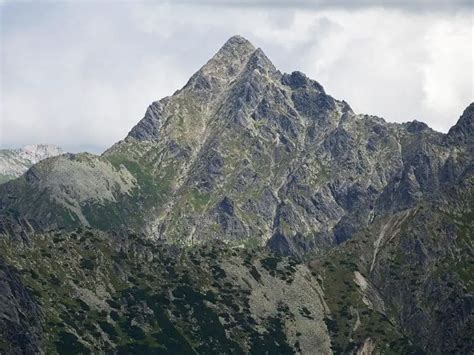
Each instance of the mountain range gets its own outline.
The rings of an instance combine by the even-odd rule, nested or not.
[[[33,165],[44,159],[62,154],[63,154],[62,148],[52,145],[48,145],[41,144],[37,145],[28,145],[18,149],[0,149],[0,183],[2,183],[11,180],[20,176],[25,172]]]
[[[435,353],[469,353],[473,351],[473,156],[474,103],[470,104],[447,134],[436,132],[422,122],[390,123],[379,117],[355,113],[347,102],[331,97],[320,84],[300,72],[280,73],[262,51],[242,37],[234,36],[177,92],[151,104],[129,135],[99,156],[85,153],[60,155],[35,164],[21,177],[0,185],[0,298],[1,351],[16,353],[305,353]]]

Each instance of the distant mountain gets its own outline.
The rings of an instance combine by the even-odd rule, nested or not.
[[[235,35],[176,93],[153,103],[130,133],[100,156],[89,154],[65,154],[34,164],[23,176],[0,186],[0,332],[0,352],[49,353],[277,353],[368,354],[471,353],[474,346],[473,188],[474,182],[474,103],[470,104],[447,134],[436,132],[421,122],[389,123],[376,116],[356,114],[346,102],[330,97],[319,83],[298,72],[282,74],[262,52],[245,39]]]
[[[0,149],[0,183],[19,177],[33,165],[44,159],[55,156],[60,155],[64,153],[61,148],[53,145],[45,145],[42,144],[38,145],[28,145],[18,149]]]

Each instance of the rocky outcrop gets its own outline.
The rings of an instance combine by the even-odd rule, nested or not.
[[[0,352],[8,354],[34,354],[43,353],[42,341],[43,327],[42,323],[43,317],[40,307],[31,292],[25,287],[17,270],[9,264],[0,255]]]
[[[447,135],[447,140],[452,144],[468,144],[472,148],[473,144],[474,122],[474,103],[471,103],[465,110],[456,125],[452,127],[449,131]]]

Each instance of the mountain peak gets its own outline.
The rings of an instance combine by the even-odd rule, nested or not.
[[[236,35],[227,40],[223,46],[219,50],[201,70],[209,73],[229,75],[232,76],[243,68],[252,55],[257,50],[248,40],[243,37]]]
[[[252,44],[252,43],[243,37],[239,35],[234,35],[228,39],[218,52],[217,55],[247,55],[253,52],[256,48]]]
[[[459,143],[465,143],[469,141],[472,142],[472,134],[474,131],[474,101],[466,108],[456,124],[450,129],[447,136],[454,142]]]
[[[275,69],[270,61],[265,55],[261,49],[256,49],[248,40],[241,36],[235,35],[228,39],[212,58],[193,75],[182,89],[174,93],[177,95],[191,95],[205,101],[216,97],[232,83],[242,73],[257,69],[264,71],[273,71]],[[140,140],[149,139],[158,139],[162,123],[161,119],[163,107],[161,100],[152,104],[148,109],[143,119],[130,131],[129,136]]]
[[[236,35],[228,39],[225,43],[211,59],[197,72],[193,75],[185,87],[192,90],[197,90],[200,92],[219,91],[229,83],[233,81],[245,68],[250,59],[256,56],[263,58],[263,51],[260,55],[261,50],[254,47],[248,40],[241,36]]]

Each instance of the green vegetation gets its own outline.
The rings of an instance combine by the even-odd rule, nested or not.
[[[115,351],[119,353],[178,353],[182,354],[201,353],[245,353],[249,346],[252,353],[260,353],[265,349],[275,353],[289,354],[293,351],[288,339],[282,317],[292,317],[284,307],[261,321],[263,325],[258,327],[250,308],[250,298],[251,290],[233,282],[222,263],[229,258],[239,258],[241,253],[249,256],[244,267],[257,282],[262,282],[262,273],[286,279],[295,272],[296,260],[270,255],[256,249],[252,251],[228,248],[224,246],[203,246],[186,250],[153,242],[132,234],[117,236],[87,229],[79,229],[72,233],[55,232],[33,240],[32,245],[22,251],[22,257],[18,258],[15,244],[5,239],[1,240],[2,256],[20,270],[23,281],[44,311],[47,338],[44,347],[47,353],[56,354],[69,353],[73,354]],[[153,255],[153,260],[142,261],[150,251]]]
[[[332,338],[332,349],[335,354],[346,354],[354,350],[368,338],[372,339],[378,348],[384,348],[384,354],[412,353],[413,349],[409,341],[392,323],[386,316],[372,309],[363,301],[364,291],[356,284],[354,272],[359,269],[351,253],[331,253],[319,262],[312,264],[312,268],[315,275],[320,275],[324,289],[324,298],[331,312],[324,320]],[[387,343],[391,346],[386,347]]]
[[[11,180],[15,179],[15,176],[7,175],[0,174],[0,184],[4,183]]]
[[[195,189],[193,189],[190,194],[190,198],[189,201],[190,203],[193,207],[195,211],[199,212],[203,211],[208,204],[210,200],[210,194],[206,193],[202,193],[198,191]]]
[[[448,254],[446,258],[441,263],[446,265],[447,268],[454,271],[470,293],[474,292],[474,264],[472,257],[471,251],[474,250],[474,237],[473,233],[474,229],[474,212],[470,210],[470,212],[458,214],[448,214],[448,218],[455,222],[457,238],[456,237],[457,254]]]

